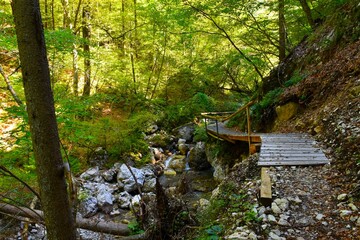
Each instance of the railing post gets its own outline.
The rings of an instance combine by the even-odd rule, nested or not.
[[[218,135],[219,135],[218,126],[218,120],[216,118],[215,122],[216,120],[216,130]]]
[[[205,128],[207,131],[207,118],[205,118]]]
[[[247,127],[248,137],[249,151],[249,155],[251,155],[251,127],[250,116],[249,105],[246,109],[247,119]]]

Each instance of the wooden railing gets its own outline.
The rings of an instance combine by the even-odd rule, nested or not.
[[[246,111],[247,119],[247,131],[249,147],[249,151],[252,152],[251,147],[251,123],[250,112],[250,108],[255,102],[256,104],[256,100],[253,100],[238,109],[237,111],[233,112],[211,112],[201,113],[201,114],[205,120],[205,128],[208,129],[207,119],[211,119],[215,120],[216,127],[216,131],[217,135],[219,135],[219,131],[218,122],[224,122],[231,119],[232,118],[238,114],[243,111]]]

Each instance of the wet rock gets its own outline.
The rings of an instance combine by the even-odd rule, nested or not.
[[[175,170],[171,169],[165,169],[164,171],[164,175],[169,176],[175,176],[177,174]]]
[[[187,144],[181,143],[182,144],[178,144],[178,149],[181,155],[186,155],[189,150],[189,146]]]
[[[189,159],[189,165],[191,169],[198,170],[198,171],[207,169],[211,167],[210,163],[207,160],[205,149],[205,143],[203,142],[197,142],[195,146],[190,150]]]
[[[188,142],[191,142],[194,134],[195,129],[195,125],[194,123],[190,123],[179,127],[175,129],[174,128],[175,135],[180,138],[184,139]]]
[[[180,173],[184,171],[186,165],[186,161],[185,156],[181,155],[175,155],[171,161],[169,162],[168,167],[176,171],[176,172],[180,172]]]

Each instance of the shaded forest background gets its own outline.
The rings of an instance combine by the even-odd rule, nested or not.
[[[196,121],[200,113],[206,111],[232,111],[252,99],[263,99],[251,109],[256,122],[261,123],[260,117],[265,109],[272,104],[283,90],[273,86],[290,87],[305,78],[306,74],[299,72],[291,72],[282,78],[266,78],[271,72],[299,42],[337,9],[352,1],[333,0],[303,1],[288,0],[284,1],[231,1],[192,1],[166,0],[142,1],[137,0],[107,1],[94,1],[42,0],[41,5],[57,117],[64,155],[70,162],[74,172],[79,173],[91,165],[89,161],[100,148],[109,154],[109,164],[130,158],[140,165],[150,160],[148,146],[142,135],[154,123],[164,130],[170,130],[187,122]],[[1,118],[0,158],[2,164],[24,179],[35,184],[35,167],[25,108],[22,104],[24,97],[14,24],[9,1],[0,1],[0,59],[2,78],[0,82]],[[347,29],[342,27],[352,20],[339,15],[333,25],[340,27],[332,32],[338,40]],[[16,189],[16,183],[0,180],[1,188],[6,189]],[[331,46],[333,38],[326,38],[322,43],[326,48]],[[9,90],[10,85],[20,101],[15,101]],[[199,125],[198,138],[205,137]],[[354,34],[354,40],[360,36]]]

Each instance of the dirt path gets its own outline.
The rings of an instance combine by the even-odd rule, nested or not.
[[[359,203],[353,202],[350,194],[342,190],[342,184],[339,184],[338,179],[339,174],[332,169],[330,165],[324,166],[300,167],[275,167],[270,168],[270,174],[272,181],[274,200],[271,207],[266,208],[262,207],[258,207],[258,215],[263,217],[260,228],[264,234],[257,239],[294,239],[299,240],[324,239],[360,239],[360,226]]]

